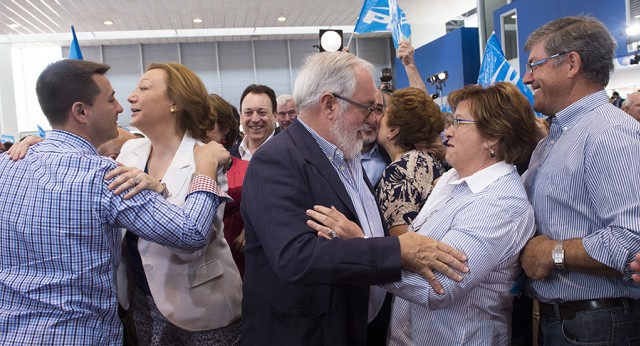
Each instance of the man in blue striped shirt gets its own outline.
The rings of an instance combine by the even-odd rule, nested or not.
[[[524,48],[530,52],[524,82],[533,86],[535,110],[551,117],[550,135],[539,143],[533,154],[529,168],[523,177],[535,214],[538,236],[529,241],[521,256],[522,264],[529,278],[528,290],[540,303],[540,342],[546,345],[566,345],[580,343],[597,343],[601,345],[619,345],[640,340],[640,286],[631,280],[630,264],[640,248],[640,187],[636,177],[640,169],[640,124],[609,102],[604,88],[608,83],[615,43],[604,25],[592,17],[577,16],[558,19],[546,24],[531,34]]]
[[[122,345],[123,330],[117,310],[115,275],[121,252],[120,226],[126,228],[145,239],[168,246],[189,249],[201,248],[206,244],[212,219],[218,206],[225,198],[214,180],[219,162],[228,160],[229,154],[218,143],[201,147],[195,151],[196,171],[186,203],[182,209],[166,202],[160,194],[145,190],[126,200],[109,190],[105,175],[116,167],[115,161],[99,155],[95,147],[117,136],[117,116],[123,111],[105,74],[110,66],[79,60],[62,60],[48,66],[39,77],[36,89],[42,109],[54,129],[44,141],[31,147],[23,160],[13,162],[6,153],[0,157],[0,345]],[[124,182],[137,190],[151,182],[140,183],[141,175]]]

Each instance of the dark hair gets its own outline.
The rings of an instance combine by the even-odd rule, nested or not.
[[[265,85],[251,84],[244,90],[241,96],[240,103],[240,107],[242,107],[242,103],[244,99],[249,93],[260,94],[266,94],[269,98],[272,105],[272,113],[276,114],[277,110],[277,106],[276,95],[273,89]]]
[[[439,138],[439,134],[444,130],[444,122],[439,108],[427,93],[420,89],[412,87],[409,87],[395,91],[391,95],[390,102],[387,111],[381,121],[386,121],[387,126],[396,127],[400,128],[396,143],[398,145],[405,149],[414,149],[417,143],[433,143]]]
[[[41,109],[51,125],[64,125],[68,120],[68,116],[73,104],[80,101],[93,107],[94,100],[100,94],[100,89],[93,77],[96,74],[103,75],[110,69],[109,65],[87,61],[71,59],[65,59],[53,63],[47,66],[40,75],[36,84],[36,92]]]
[[[550,55],[573,51],[579,54],[582,64],[581,72],[586,79],[603,87],[609,83],[610,71],[614,69],[613,60],[616,44],[611,35],[604,25],[595,18],[586,16],[573,16],[557,19],[547,23],[533,32],[528,38],[525,45],[525,51],[530,51],[533,46],[544,40],[544,52]],[[567,55],[554,60],[555,66],[559,65]]]
[[[160,69],[166,72],[166,87],[167,96],[176,103],[177,112],[181,113],[177,120],[177,124],[181,130],[185,130],[189,135],[198,140],[203,140],[206,136],[207,132],[215,126],[215,120],[208,116],[210,112],[210,104],[209,95],[205,86],[201,79],[191,70],[182,64],[176,63],[151,63],[147,70]]]
[[[228,130],[227,134],[225,136],[225,148],[228,149],[235,144],[239,135],[239,125],[236,116],[237,110],[232,105],[217,94],[210,94],[211,110],[211,114],[215,117],[215,122],[221,129]]]
[[[500,82],[486,88],[479,85],[468,85],[449,94],[448,101],[454,111],[462,101],[467,101],[470,112],[476,122],[475,124],[481,136],[487,139],[498,139],[495,151],[497,160],[502,160],[511,164],[518,164],[527,160],[537,143],[538,132],[535,115],[527,98],[512,84],[508,82]]]

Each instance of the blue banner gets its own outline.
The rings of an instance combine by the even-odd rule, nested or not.
[[[83,60],[83,56],[80,49],[79,43],[77,39],[74,26],[72,24],[71,28],[73,37],[70,45],[68,58],[70,59]]]
[[[518,88],[527,98],[532,106],[533,106],[534,99],[532,91],[524,84],[518,73],[508,62],[494,33],[493,32],[487,42],[487,43],[478,78],[477,83],[485,87],[493,84],[497,82],[505,81],[510,82],[518,87]]]
[[[392,32],[394,44],[397,48],[401,40],[409,38],[411,34],[411,29],[405,14],[398,5],[396,0],[365,0],[357,22],[355,27],[354,32],[360,34],[370,32]]]

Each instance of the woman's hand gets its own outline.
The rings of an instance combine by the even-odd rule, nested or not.
[[[214,141],[200,146],[196,145],[194,148],[194,157],[196,165],[195,174],[199,174],[206,175],[216,180],[217,175],[217,169],[220,165],[226,167],[229,163],[231,161],[230,154],[221,144]]]
[[[45,139],[37,136],[31,135],[23,139],[23,140],[16,143],[8,150],[6,152],[9,156],[11,160],[16,161],[25,157],[28,150],[31,146],[41,142]]]
[[[130,188],[132,189],[124,195],[123,199],[130,199],[141,191],[146,190],[153,191],[157,193],[162,193],[166,187],[161,182],[137,168],[120,165],[113,170],[108,172],[105,176],[105,181],[116,177],[108,186],[108,190],[113,190],[115,194],[119,194]]]
[[[322,206],[316,205],[313,210],[307,210],[306,214],[310,217],[318,221],[308,220],[306,225],[318,232],[318,236],[320,236],[328,239],[332,239],[336,237],[347,238],[364,237],[364,234],[361,228],[355,223],[349,220],[333,206],[329,208]]]

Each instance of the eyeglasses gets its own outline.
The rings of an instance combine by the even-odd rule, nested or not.
[[[569,52],[561,52],[540,60],[527,63],[527,72],[531,74],[533,73],[536,68],[544,64],[552,59],[554,59],[568,53]]]
[[[355,106],[367,111],[367,113],[366,117],[367,117],[372,113],[377,116],[382,116],[384,113],[384,106],[381,104],[375,104],[371,106],[367,106],[356,102],[352,100],[335,93],[331,94],[336,98],[343,100]]]
[[[476,122],[477,121],[464,119],[458,118],[454,118],[453,120],[452,118],[450,125],[448,126],[452,126],[455,128],[453,129],[457,129],[461,126],[459,125],[471,124],[475,124]]]
[[[291,110],[287,112],[280,112],[276,113],[281,117],[284,117],[288,115],[289,117],[293,117],[297,115],[299,113],[295,110]]]

